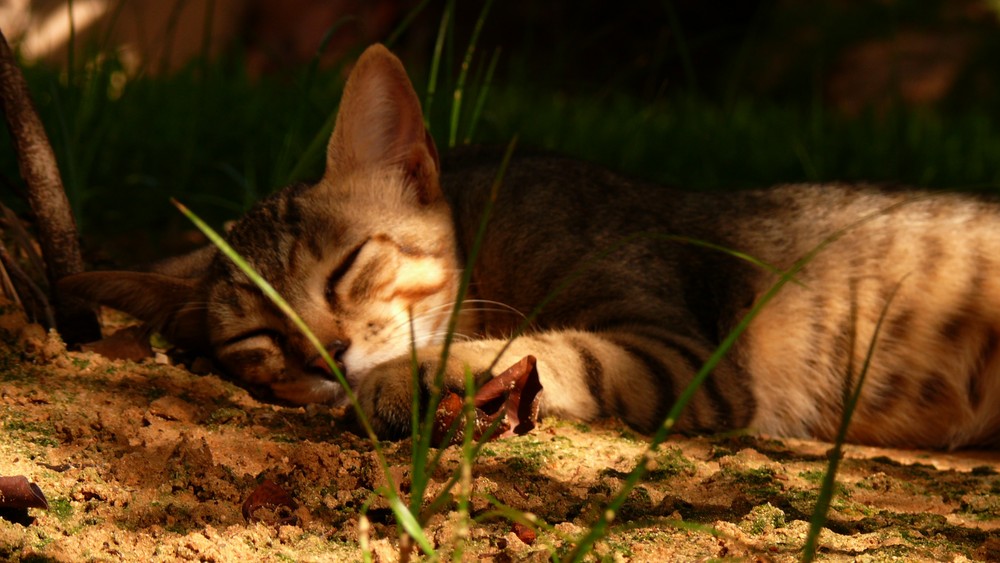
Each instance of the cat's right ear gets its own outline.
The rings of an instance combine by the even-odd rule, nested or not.
[[[439,162],[436,147],[424,124],[420,102],[400,60],[381,44],[375,44],[365,50],[356,63],[347,80],[335,125],[328,147],[325,179],[335,182],[349,173],[368,167],[402,167],[411,180],[419,201],[426,204],[443,197],[439,184]]]
[[[186,349],[204,351],[208,349],[208,342],[205,318],[204,297],[197,280],[152,273],[124,271],[97,271],[71,275],[58,280],[59,291],[87,301],[96,302],[123,311],[149,324],[172,343]]]

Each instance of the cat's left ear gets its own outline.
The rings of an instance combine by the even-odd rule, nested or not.
[[[340,106],[334,130],[328,145],[326,179],[334,181],[352,172],[369,167],[401,167],[410,178],[421,203],[428,204],[443,197],[439,183],[439,159],[433,140],[425,128],[419,100],[401,62],[384,46],[376,43],[364,51],[349,75]]]

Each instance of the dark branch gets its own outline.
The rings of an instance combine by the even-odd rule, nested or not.
[[[17,153],[20,172],[28,188],[29,203],[36,217],[39,241],[46,264],[46,270],[58,329],[67,343],[76,343],[99,339],[100,332],[94,311],[82,303],[58,295],[55,282],[62,277],[84,271],[75,222],[63,186],[54,154],[41,122],[31,101],[26,82],[1,31],[0,33],[0,101]]]

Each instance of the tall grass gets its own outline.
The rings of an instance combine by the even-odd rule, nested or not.
[[[35,65],[25,72],[63,171],[67,190],[84,234],[101,241],[122,232],[156,232],[173,236],[186,225],[178,216],[164,212],[172,195],[194,206],[214,226],[243,213],[256,199],[285,184],[318,177],[323,165],[323,151],[342,85],[341,72],[324,72],[308,77],[308,67],[288,77],[249,78],[236,60],[209,63],[200,74],[190,67],[170,76],[129,78],[114,58],[94,61],[78,71],[70,84],[64,74]],[[1000,182],[1000,127],[984,111],[973,109],[946,117],[926,112],[892,112],[846,120],[818,110],[743,98],[726,107],[695,98],[675,98],[647,105],[621,94],[609,98],[577,97],[493,80],[487,104],[478,90],[467,88],[464,119],[458,140],[503,145],[516,133],[522,146],[554,150],[604,164],[616,170],[687,189],[712,190],[766,186],[781,182],[884,181],[936,188],[995,190]],[[448,146],[451,124],[446,105],[425,100],[428,121],[440,147]],[[0,135],[0,173],[10,179],[18,177],[9,139]],[[25,207],[8,190],[1,196],[6,204],[22,211]],[[436,82],[417,76],[418,88]]]
[[[875,181],[934,188],[977,190],[1000,189],[1000,126],[986,111],[973,108],[958,114],[945,116],[930,112],[895,110],[879,116],[869,114],[855,118],[837,116],[819,108],[775,104],[747,98],[722,107],[699,98],[681,97],[644,105],[623,94],[603,98],[576,98],[557,92],[508,85],[493,88],[479,128],[481,142],[501,141],[509,130],[516,130],[526,145],[571,154],[662,183],[695,190],[722,190],[761,187],[788,182]]]

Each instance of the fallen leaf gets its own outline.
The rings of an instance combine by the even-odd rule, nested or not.
[[[0,507],[9,508],[35,508],[48,509],[48,503],[43,493],[37,485],[28,481],[25,476],[13,476],[11,477],[0,477]]]
[[[242,513],[247,522],[262,522],[277,525],[293,525],[298,521],[295,512],[297,504],[289,493],[269,479],[263,481],[250,495],[242,505]]]
[[[524,524],[517,522],[513,522],[512,531],[521,541],[527,545],[532,545],[535,541],[537,537],[535,530]]]
[[[435,444],[443,443],[446,439],[449,431],[455,424],[462,412],[463,402],[461,396],[456,393],[447,390],[442,397],[438,406],[435,418],[432,439]],[[455,443],[455,438],[453,437],[451,442]]]
[[[476,407],[490,413],[496,403],[502,398],[502,409],[506,416],[510,429],[504,432],[503,436],[522,435],[532,430],[538,421],[539,407],[539,395],[542,390],[535,359],[532,355],[528,355],[499,375],[484,384],[475,397]]]
[[[491,440],[516,435],[522,435],[533,430],[538,420],[539,408],[539,395],[542,390],[534,357],[529,354],[500,374],[491,379],[480,388],[474,397],[475,409],[475,427],[474,438]],[[435,416],[434,441],[438,443],[444,442],[450,428],[460,425],[451,440],[452,444],[461,443],[464,425],[460,422],[463,403],[461,395],[448,391],[442,398]]]
[[[41,490],[36,484],[29,482],[25,476],[14,476],[6,477],[0,476],[0,518],[25,525],[29,524],[34,520],[28,516],[28,508],[48,509],[48,502]]]

